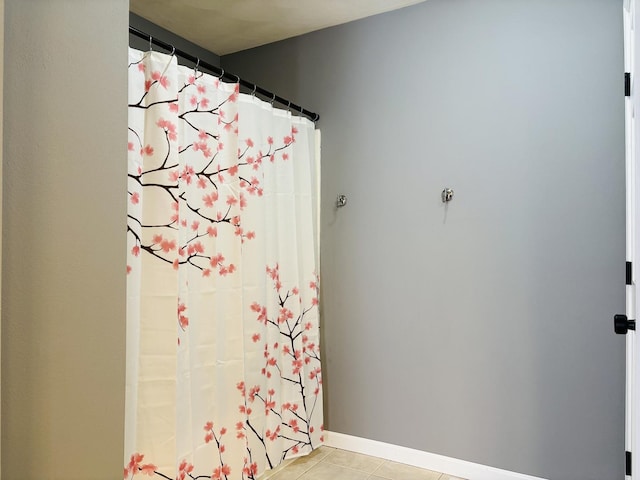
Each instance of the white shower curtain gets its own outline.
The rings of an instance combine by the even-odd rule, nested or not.
[[[276,108],[250,95],[238,94],[238,85],[220,82],[217,78],[177,64],[175,57],[155,52],[129,51],[128,230],[127,373],[125,479],[144,474],[171,479],[207,478],[220,479],[251,479],[285,459],[305,454],[322,443],[322,386],[318,336],[318,278],[316,214],[316,134],[313,123]]]

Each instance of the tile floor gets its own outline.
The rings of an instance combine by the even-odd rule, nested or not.
[[[323,446],[306,456],[297,459],[265,478],[269,480],[463,480],[448,475],[374,457]]]

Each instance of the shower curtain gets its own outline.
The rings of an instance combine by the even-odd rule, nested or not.
[[[315,163],[318,136],[312,123],[250,95],[239,94],[239,85],[221,82],[217,78],[177,64],[175,56],[129,50],[127,364],[126,426],[124,479],[145,475],[171,479],[252,479],[286,459],[308,453],[323,442],[321,377],[318,326],[317,178]]]

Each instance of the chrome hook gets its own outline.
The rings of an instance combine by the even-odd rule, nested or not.
[[[150,52],[153,51],[152,49],[153,39],[153,38],[150,34],[149,36],[149,50]]]

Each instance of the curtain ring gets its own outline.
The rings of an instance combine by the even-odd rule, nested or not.
[[[316,113],[314,118],[313,121],[314,122],[316,122],[320,117],[318,113]]]
[[[220,67],[222,72],[218,78],[219,81],[222,81],[225,74],[225,72],[224,68]]]
[[[252,97],[255,97],[257,86],[255,83],[253,86],[253,90],[251,94]]]
[[[272,93],[273,97],[270,102],[270,103],[272,107],[276,98],[276,94],[274,92],[273,95]]]
[[[172,45],[171,44],[172,49],[171,56],[174,56],[176,49],[176,47]]]
[[[195,57],[197,58],[197,61],[194,68],[194,77],[198,76],[197,75],[199,65],[200,61],[200,59],[199,57]]]
[[[150,34],[149,36],[149,49],[150,53],[152,50],[153,38]]]

